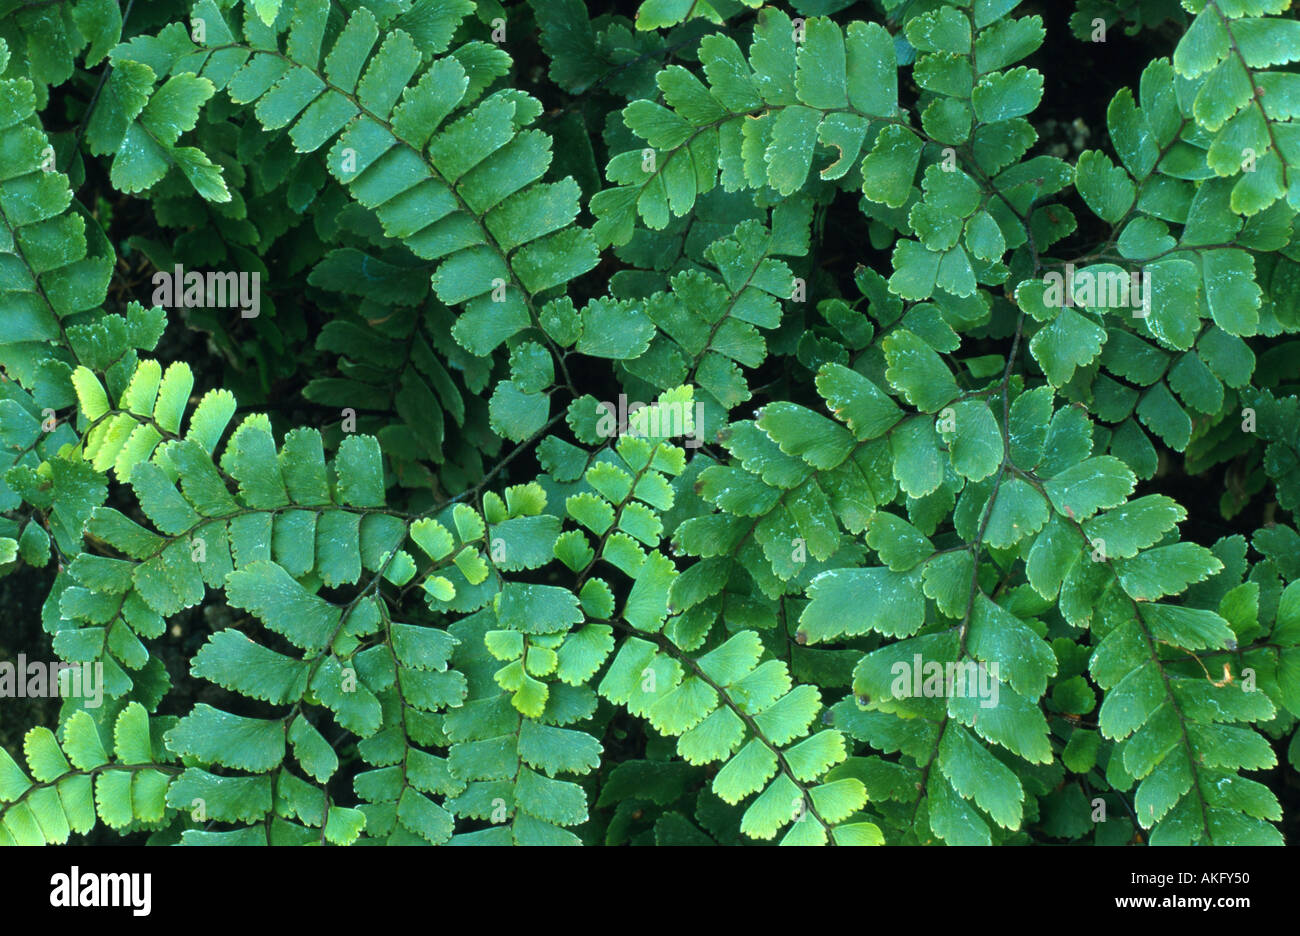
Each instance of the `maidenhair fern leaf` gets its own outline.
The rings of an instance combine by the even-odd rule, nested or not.
[[[0,575],[12,577],[14,642],[63,661],[26,695],[59,697],[0,758],[0,845],[78,842],[98,826],[157,844],[1280,844],[1291,823],[1281,791],[1299,761],[1300,403],[1296,382],[1297,22],[1286,2],[1076,3],[1070,38],[1012,0],[774,6],[651,0],[624,14],[572,1],[331,4],[323,0],[195,0],[163,9],[78,0],[0,10]],[[1106,128],[1046,119],[1066,60],[1106,84],[1097,47],[1122,20],[1141,59],[1137,82],[1092,101]]]

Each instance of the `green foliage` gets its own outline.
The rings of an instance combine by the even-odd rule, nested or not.
[[[525,3],[166,0],[124,19],[114,2],[0,6],[0,572],[43,587],[42,645],[17,648],[98,675],[0,759],[0,844],[63,842],[97,827],[154,844],[1281,844],[1294,821],[1279,799],[1300,759],[1300,399],[1297,395],[1300,23],[1285,2],[1079,0],[1061,36],[1012,0],[751,3],[645,0],[631,18],[570,0]],[[1107,88],[1092,148],[1049,147],[1041,108],[1059,57],[1119,25],[1146,57],[1136,88]]]

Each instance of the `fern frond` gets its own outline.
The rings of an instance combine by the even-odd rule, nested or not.
[[[841,2],[771,6],[646,0],[633,18],[573,1],[332,4],[325,0],[192,0],[166,9],[74,0],[0,7],[0,568],[16,618],[3,644],[44,647],[95,674],[104,698],[46,685],[62,706],[0,759],[0,844],[60,843],[105,830],[158,844],[1280,844],[1290,824],[1281,790],[1300,761],[1300,439],[1294,115],[1297,19],[1284,0],[1113,3],[1077,0],[1072,45],[1012,0],[887,1],[882,15]],[[1105,31],[1124,21],[1136,49],[1165,18],[1188,26],[1106,105],[1106,131],[1036,113],[1061,61],[1106,62]],[[257,274],[257,296],[234,302],[158,284],[202,268]],[[542,57],[508,54],[535,23]]]
[[[787,197],[803,186],[812,164],[814,148],[819,141],[839,148],[842,158],[819,174],[824,179],[840,179],[853,167],[873,120],[875,131],[898,120],[897,82],[892,39],[880,25],[856,23],[847,36],[829,19],[818,17],[807,21],[807,41],[797,46],[790,16],[774,8],[761,9],[748,61],[734,40],[722,35],[705,36],[700,51],[708,86],[681,65],[662,70],[656,78],[669,106],[646,100],[633,102],[624,111],[624,123],[648,145],[613,157],[605,173],[616,186],[593,197],[592,210],[599,220],[593,230],[602,244],[623,244],[631,237],[638,214],[651,229],[662,229],[672,216],[683,216],[720,181],[726,190],[770,187]],[[905,138],[921,144],[915,136],[901,130]]]
[[[439,263],[432,282],[441,302],[465,307],[454,333],[474,354],[487,354],[510,335],[536,322],[535,295],[570,281],[596,264],[595,244],[588,232],[573,225],[578,210],[576,182],[538,182],[551,162],[548,136],[527,128],[540,114],[540,103],[518,91],[502,91],[479,100],[486,85],[509,65],[506,53],[474,42],[426,67],[411,35],[392,28],[382,40],[373,13],[359,9],[324,51],[328,4],[304,0],[282,9],[277,24],[288,18],[286,47],[280,49],[276,30],[249,16],[240,39],[212,4],[198,4],[207,26],[206,42],[175,56],[173,81],[183,78],[187,68],[238,103],[253,105],[257,118],[269,131],[286,128],[298,152],[314,152],[337,138],[326,159],[330,173],[348,186],[357,202],[376,211],[387,234],[405,244],[417,257]]]
[[[0,172],[0,247],[7,261],[2,293],[8,313],[5,334],[1,340],[6,360],[29,388],[36,382],[36,364],[48,356],[37,350],[49,341],[67,345],[64,321],[103,304],[113,264],[112,251],[99,229],[75,207],[67,176],[55,168],[55,151],[43,130],[32,122],[37,106],[33,80],[22,75],[2,80],[7,104],[0,120],[4,157]],[[9,48],[0,41],[0,66],[9,67]],[[21,367],[18,362],[30,354],[30,359]]]
[[[161,734],[175,718],[150,718],[143,704],[135,702],[110,709],[118,714],[110,718],[105,711],[98,720],[86,708],[74,712],[62,726],[62,742],[49,730],[40,726],[29,730],[22,745],[31,777],[0,748],[0,845],[65,844],[72,833],[87,834],[99,820],[115,830],[162,829],[172,814],[167,799],[169,785],[179,770],[172,755],[160,744]]]

